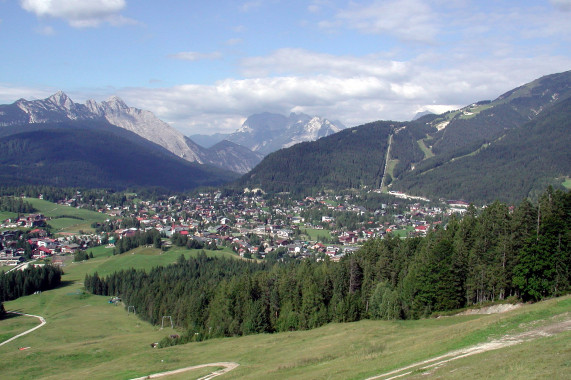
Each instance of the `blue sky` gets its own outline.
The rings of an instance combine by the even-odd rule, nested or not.
[[[441,112],[480,100],[492,99],[515,87],[544,75],[571,70],[571,0],[493,1],[478,0],[294,1],[56,0],[0,0],[0,104],[11,103],[20,98],[41,99],[63,89],[76,103],[91,99],[100,101],[117,94],[131,106],[149,110],[187,135],[198,133],[233,132],[250,114],[267,111],[281,113],[302,112],[340,121],[349,127],[380,119],[409,120],[419,111]]]

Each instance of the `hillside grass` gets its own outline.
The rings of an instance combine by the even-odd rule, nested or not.
[[[561,184],[567,189],[571,189],[571,178],[566,178],[564,182]]]
[[[40,315],[46,318],[48,324],[32,333],[0,347],[0,371],[3,379],[25,378],[60,379],[126,379],[199,364],[233,360],[241,365],[223,377],[227,379],[294,378],[362,379],[464,347],[549,322],[555,316],[569,316],[571,309],[571,295],[525,306],[503,314],[458,316],[412,321],[364,321],[341,324],[330,324],[314,330],[210,340],[162,349],[153,349],[149,345],[172,333],[171,328],[162,330],[128,314],[123,307],[110,305],[107,297],[89,295],[82,290],[82,282],[86,273],[102,273],[132,265],[149,268],[153,265],[139,260],[153,260],[157,255],[142,251],[107,257],[99,251],[94,259],[81,263],[74,263],[65,267],[64,285],[56,289],[5,303],[6,309]],[[459,360],[438,370],[438,374],[454,369],[450,377],[479,378],[559,378],[569,370],[570,332],[551,337],[541,338],[532,342]],[[25,326],[10,326],[3,319],[0,323],[0,331],[16,333]],[[201,369],[172,378],[198,378],[211,371]],[[175,251],[157,256],[166,262],[179,256]],[[27,351],[19,351],[17,347],[29,347]],[[504,360],[497,358],[498,352]],[[509,373],[502,365],[510,368]]]
[[[424,139],[420,139],[416,141],[419,147],[424,154],[424,159],[427,159],[435,156],[434,154],[429,147],[426,146]]]
[[[95,222],[100,223],[112,217],[106,214],[84,209],[80,209],[68,206],[60,205],[44,200],[33,198],[26,198],[25,201],[30,203],[38,210],[37,212],[42,214],[47,217],[55,218],[47,222],[52,226],[54,233],[76,233],[80,231],[89,232],[95,232],[91,225]]]

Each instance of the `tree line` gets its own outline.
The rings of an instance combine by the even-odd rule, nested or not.
[[[8,196],[2,196],[0,199],[0,211],[5,211],[12,212],[20,214],[27,214],[35,212],[36,210],[31,204],[18,197]]]
[[[445,228],[436,227],[424,238],[401,239],[393,237],[368,241],[358,252],[346,256],[339,262],[310,260],[269,263],[259,263],[201,257],[186,259],[182,256],[176,264],[147,272],[140,270],[120,271],[102,279],[96,273],[85,277],[85,288],[96,294],[121,296],[127,306],[135,306],[140,317],[154,324],[160,323],[162,316],[172,316],[173,323],[189,332],[178,339],[183,341],[207,338],[315,328],[327,323],[356,321],[364,318],[383,319],[405,319],[426,317],[435,313],[510,298],[532,301],[563,294],[570,290],[571,194],[549,188],[536,205],[526,200],[513,209],[499,202],[493,203],[480,212],[471,206],[463,218],[452,218]]]
[[[0,301],[7,301],[16,299],[20,297],[32,294],[37,291],[43,291],[53,289],[61,284],[61,278],[63,271],[58,267],[50,265],[45,265],[41,266],[30,266],[23,270],[17,270],[6,273],[4,272],[0,273]]]

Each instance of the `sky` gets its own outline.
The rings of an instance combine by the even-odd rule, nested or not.
[[[8,104],[20,99],[43,99],[62,89],[76,102],[82,103],[91,98],[100,102],[116,94],[130,106],[150,111],[186,135],[234,132],[252,114],[263,112],[282,113],[301,112],[339,121],[350,127],[377,120],[411,120],[417,112],[428,111],[439,113],[481,100],[492,99],[513,88],[543,76],[571,69],[571,0],[383,0],[379,1],[297,0],[235,1],[125,0],[0,0],[0,104]]]

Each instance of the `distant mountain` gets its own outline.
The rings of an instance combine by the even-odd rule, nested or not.
[[[568,147],[571,143],[570,125],[571,71],[543,77],[506,93],[494,100],[477,102],[459,110],[437,115],[424,115],[414,121],[402,123],[381,121],[342,131],[315,142],[301,144],[270,154],[253,170],[238,181],[237,186],[256,187],[271,191],[305,191],[363,187],[399,190],[434,198],[458,198],[483,203],[497,199],[516,202],[543,190],[547,184],[560,184],[565,176],[571,176],[571,159]]]
[[[0,126],[7,126],[37,123],[52,123],[73,120],[105,120],[111,124],[126,129],[162,146],[176,155],[187,160],[202,163],[198,152],[192,151],[186,143],[185,138],[182,134],[164,122],[157,118],[150,112],[127,106],[119,97],[112,97],[106,101],[99,103],[93,100],[88,100],[85,105],[75,103],[64,93],[60,91],[46,99],[29,101],[21,99],[10,105],[0,105]]]
[[[209,148],[218,143],[228,138],[230,135],[229,133],[225,134],[226,133],[216,133],[212,135],[199,134],[195,134],[188,137],[193,141],[201,146],[205,148]]]
[[[223,140],[206,150],[206,162],[215,166],[227,169],[237,173],[246,173],[253,169],[263,159],[263,155],[252,151],[247,148],[229,141]]]
[[[426,111],[418,112],[415,115],[412,120],[413,121],[414,121],[424,116],[429,115],[433,115],[435,114],[427,110]]]
[[[160,187],[177,191],[189,190],[201,186],[210,186],[219,185],[235,178],[235,174],[211,166],[188,162],[174,155],[162,147],[147,140],[134,133],[110,124],[103,120],[76,120],[57,123],[28,124],[23,126],[12,126],[0,128],[0,182],[5,185],[40,184],[58,186],[72,186],[122,189],[136,187]]]
[[[345,127],[338,122],[330,122],[329,120],[300,113],[292,113],[287,117],[279,114],[267,113],[251,115],[243,124],[241,128],[226,138],[227,140],[246,147],[253,151],[265,155],[280,149],[289,147],[302,142],[313,141],[340,131]]]
[[[226,146],[223,152],[203,148],[166,123],[157,118],[153,113],[128,106],[119,98],[114,96],[100,103],[90,99],[84,104],[75,103],[64,93],[60,91],[46,99],[29,101],[21,99],[10,105],[0,105],[0,127],[5,127],[32,124],[40,124],[70,121],[93,120],[105,121],[116,126],[132,132],[146,139],[163,147],[177,156],[191,162],[196,162],[201,164],[208,163],[229,170],[239,167],[243,173],[252,168],[252,163],[256,161],[258,155],[246,152],[242,148],[237,148],[231,161],[226,162],[222,157],[229,156],[229,151],[234,148]],[[244,153],[242,157],[238,152]]]

